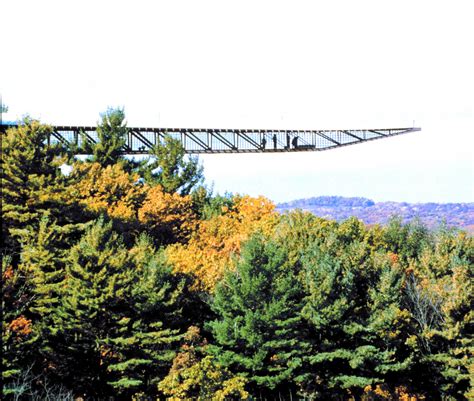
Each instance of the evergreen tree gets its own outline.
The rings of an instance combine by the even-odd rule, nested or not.
[[[120,394],[130,395],[139,391],[149,395],[156,393],[158,383],[168,372],[180,339],[180,333],[183,299],[187,294],[184,288],[184,282],[177,277],[172,275],[161,254],[156,253],[149,238],[142,235],[131,252],[131,256],[135,269],[137,277],[131,288],[133,300],[133,309],[131,314],[118,321],[119,328],[114,336],[110,336],[106,346],[110,348],[111,356],[107,369],[110,373],[109,383]]]
[[[45,375],[54,370],[56,363],[55,342],[56,328],[58,319],[55,313],[60,301],[61,288],[65,280],[64,258],[64,233],[68,231],[50,222],[46,216],[41,219],[38,227],[30,226],[21,232],[20,238],[22,246],[18,266],[10,265],[6,272],[6,279],[11,286],[15,281],[17,286],[21,284],[21,291],[16,291],[20,296],[14,304],[6,303],[3,309],[8,311],[10,332],[10,340],[16,340],[11,344],[17,347],[16,356],[11,360],[19,360],[17,371],[13,378],[16,383],[24,381],[23,387],[27,385],[30,391],[34,391],[35,382],[34,377]],[[23,335],[11,336],[13,327],[15,333],[20,331]]]
[[[1,146],[2,192],[2,254],[6,251],[14,257],[14,261],[18,259],[18,234],[30,224],[38,223],[42,215],[51,213],[51,204],[56,202],[61,192],[56,186],[61,175],[59,168],[64,152],[63,147],[59,144],[51,144],[52,128],[27,117],[18,127],[9,129],[2,136]]]
[[[20,378],[22,374],[32,363],[31,348],[31,344],[36,341],[32,334],[32,322],[27,316],[28,303],[31,299],[30,292],[24,276],[15,265],[13,266],[11,257],[5,255],[2,259],[2,281],[1,290],[2,312],[2,394],[6,397],[20,397],[24,390],[21,385]]]
[[[20,261],[20,268],[28,277],[32,288],[33,298],[29,309],[31,314],[41,318],[48,317],[59,303],[60,292],[60,288],[65,278],[64,253],[65,233],[67,234],[68,230],[64,229],[53,222],[46,216],[41,219],[37,231],[31,227],[21,236],[22,240],[22,251]]]
[[[398,376],[406,375],[411,364],[410,351],[404,344],[408,337],[408,312],[402,307],[401,291],[403,280],[403,271],[398,267],[392,265],[392,259],[384,254],[373,254],[365,239],[367,235],[363,226],[355,220],[351,219],[343,223],[322,241],[316,240],[307,250],[302,259],[302,265],[306,297],[302,315],[312,324],[313,353],[309,360],[312,366],[312,379],[304,384],[306,393],[326,397],[340,397],[349,392],[354,395],[361,394],[367,386],[389,382],[396,384]]]
[[[418,379],[414,371],[415,354],[410,344],[411,328],[410,314],[405,305],[403,295],[403,290],[406,285],[405,278],[405,273],[397,258],[390,254],[376,252],[372,258],[374,273],[367,292],[367,317],[364,324],[365,329],[362,333],[361,340],[371,344],[376,350],[376,354],[369,363],[373,365],[373,375],[382,379],[378,384],[387,384],[392,390],[402,386],[408,386],[413,389],[417,388],[415,384]]]
[[[210,352],[215,355],[219,364],[237,374],[243,375],[256,392],[288,388],[293,380],[299,381],[298,372],[305,360],[308,346],[304,339],[304,328],[299,314],[301,289],[290,267],[286,265],[286,252],[260,235],[255,235],[247,242],[242,251],[241,258],[237,263],[235,271],[229,271],[217,287],[212,307],[217,316],[216,320],[210,322],[209,326],[215,339],[215,344],[210,347]]]
[[[97,129],[98,142],[92,146],[93,161],[98,162],[103,168],[117,163],[121,158],[121,153],[123,152],[126,141],[128,130],[125,123],[125,114],[123,109],[116,108],[118,109],[109,108],[105,113],[101,114],[101,120],[98,124]]]
[[[186,157],[184,148],[180,141],[166,134],[163,142],[156,145],[151,151],[151,158],[143,163],[140,170],[146,182],[151,185],[161,185],[164,191],[168,193],[173,193],[177,192],[181,195],[189,195],[194,188],[203,182],[203,169],[197,157]]]
[[[26,117],[17,128],[12,128],[3,133],[1,142],[2,194],[2,240],[1,251],[3,255],[11,255],[5,280],[9,282],[8,288],[14,288],[7,296],[3,309],[9,319],[3,325],[2,333],[5,339],[4,354],[9,355],[8,360],[16,366],[15,373],[11,378],[17,381],[28,372],[34,375],[45,363],[49,338],[43,330],[48,331],[51,326],[47,321],[58,295],[53,288],[58,285],[60,278],[59,254],[73,242],[81,227],[74,219],[81,213],[68,213],[76,207],[69,205],[65,190],[66,178],[62,176],[59,166],[66,160],[67,154],[62,144],[55,142],[52,133],[52,128]],[[47,222],[56,221],[52,226]]]
[[[366,344],[361,344],[355,341],[354,335],[358,335],[363,329],[361,311],[361,305],[363,301],[359,304],[357,298],[357,271],[350,266],[345,265],[342,260],[322,251],[316,246],[306,254],[303,260],[303,267],[305,275],[305,284],[307,296],[303,311],[303,315],[311,324],[313,328],[313,351],[310,360],[314,370],[313,378],[304,384],[305,393],[324,395],[334,397],[343,395],[346,389],[357,387],[362,388],[372,383],[372,378],[368,378],[357,366],[364,365],[366,359],[374,356],[376,350]]]
[[[133,393],[143,390],[153,391],[158,381],[165,375],[174,356],[173,343],[179,339],[178,333],[172,326],[178,308],[176,304],[180,287],[173,279],[169,271],[160,260],[153,256],[153,249],[143,242],[130,251],[125,248],[117,234],[112,231],[111,224],[100,219],[70,251],[66,266],[67,277],[61,306],[57,313],[61,320],[58,330],[58,352],[61,357],[62,365],[56,368],[62,372],[63,379],[88,396],[104,396],[114,394],[130,397]],[[145,255],[150,250],[150,256]]]
[[[426,226],[425,226],[417,219],[403,225],[402,219],[398,217],[394,217],[389,222],[384,231],[384,237],[385,249],[396,254],[406,263],[410,261],[410,259],[415,259],[420,256],[424,247],[433,243],[433,238]]]
[[[31,345],[31,350],[34,354],[34,368],[31,373],[38,374],[48,374],[55,371],[58,362],[55,347],[60,317],[57,312],[62,303],[62,294],[66,279],[65,260],[68,246],[71,242],[70,236],[71,232],[68,226],[58,226],[52,219],[45,216],[41,220],[37,230],[31,226],[21,235],[22,249],[19,268],[26,277],[31,299],[28,304],[27,315],[33,322],[33,332],[36,337],[36,343]]]

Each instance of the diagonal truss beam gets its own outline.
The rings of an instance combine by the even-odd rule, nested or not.
[[[152,147],[162,142],[166,134],[182,142],[186,153],[191,154],[214,153],[256,153],[311,151],[321,151],[394,136],[419,131],[419,127],[401,128],[339,130],[288,130],[232,129],[176,128],[159,128],[129,127],[123,154],[147,154]],[[86,144],[92,145],[97,142],[96,126],[53,126],[53,130],[48,142],[55,143],[71,144],[75,152],[85,154]],[[0,132],[4,133],[8,128],[17,126],[2,124],[0,128]]]

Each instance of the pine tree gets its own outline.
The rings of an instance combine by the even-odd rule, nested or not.
[[[304,340],[304,328],[299,314],[301,289],[290,267],[286,265],[286,252],[261,236],[256,234],[247,242],[242,251],[242,255],[236,266],[235,271],[229,271],[217,287],[212,307],[217,316],[217,320],[211,321],[209,325],[216,342],[209,350],[217,358],[217,362],[234,373],[242,375],[246,378],[256,391],[269,391],[290,386],[292,381],[299,381],[298,372],[305,360],[308,345]]]
[[[117,163],[121,158],[121,153],[123,152],[126,141],[128,130],[125,123],[125,114],[123,109],[116,108],[118,109],[109,108],[105,113],[101,114],[101,120],[98,124],[97,131],[98,140],[96,144],[92,145],[93,161],[98,162],[103,168]]]
[[[115,336],[110,336],[107,345],[110,349],[111,357],[108,363],[108,370],[110,374],[109,383],[119,394],[126,394],[130,395],[134,392],[141,391],[148,395],[156,393],[158,383],[167,373],[175,354],[180,338],[179,329],[183,303],[182,297],[186,295],[183,282],[173,275],[161,255],[155,252],[151,240],[143,235],[131,251],[133,263],[135,267],[137,278],[132,287],[133,309],[129,317],[125,317],[118,321],[119,328]]]
[[[172,194],[177,192],[181,195],[189,195],[194,188],[203,182],[203,169],[197,157],[186,157],[184,148],[180,141],[166,134],[162,143],[158,143],[150,152],[151,158],[143,163],[140,170],[146,182],[151,185],[161,185],[164,191]]]
[[[55,346],[58,318],[56,311],[60,303],[61,292],[65,277],[64,258],[64,245],[68,244],[64,239],[64,230],[46,217],[42,217],[38,227],[30,226],[21,232],[20,238],[22,246],[18,265],[11,264],[5,271],[4,277],[7,289],[3,310],[7,316],[7,324],[4,328],[5,344],[9,343],[11,348],[7,351],[9,364],[16,363],[17,368],[8,381],[10,385],[26,380],[23,386],[27,385],[33,391],[30,387],[35,385],[33,378],[55,372],[56,360]]]
[[[68,233],[68,230],[58,226],[55,222],[50,222],[50,218],[44,216],[40,221],[37,231],[31,226],[21,237],[22,241],[22,250],[20,260],[20,269],[28,276],[34,298],[29,307],[30,313],[39,317],[48,317],[54,309],[59,304],[60,288],[65,278],[64,253],[64,246],[67,241],[64,235]]]
[[[2,252],[8,251],[17,261],[19,248],[17,235],[30,224],[38,223],[42,215],[51,213],[51,204],[57,201],[61,191],[56,186],[61,175],[59,167],[65,152],[61,144],[51,144],[52,128],[27,117],[17,128],[8,129],[2,136],[1,146],[2,192]]]
[[[366,363],[377,353],[375,347],[360,339],[364,330],[365,307],[365,294],[368,282],[364,278],[364,271],[367,267],[367,251],[364,243],[360,241],[362,236],[360,223],[356,220],[351,219],[333,228],[324,238],[318,238],[306,249],[301,261],[303,282],[306,294],[303,315],[312,326],[313,353],[309,360],[313,367],[313,379],[307,383],[306,391],[336,396],[344,393],[347,389],[362,388],[372,383],[373,378],[368,375]]]
[[[349,219],[309,245],[301,259],[303,280],[306,295],[303,315],[312,326],[312,354],[310,358],[312,378],[304,384],[305,393],[327,397],[341,397],[348,393],[361,396],[363,390],[383,384],[394,390],[400,383],[411,384],[414,355],[409,343],[410,333],[410,314],[404,305],[403,290],[405,273],[396,255],[375,250],[368,242],[371,237],[366,228],[354,219]]]
[[[317,245],[303,258],[303,267],[305,276],[306,298],[303,310],[303,316],[311,323],[313,330],[313,351],[309,361],[313,366],[313,378],[304,385],[306,393],[324,394],[335,397],[344,394],[345,390],[356,387],[363,388],[372,383],[372,378],[365,375],[358,367],[364,364],[366,360],[374,355],[376,351],[373,347],[355,341],[354,336],[359,334],[363,330],[361,308],[357,298],[357,271],[339,259],[323,251]]]
[[[36,342],[31,345],[31,351],[34,355],[34,369],[32,373],[40,372],[47,375],[51,372],[55,372],[55,368],[58,364],[55,346],[60,318],[57,313],[62,301],[62,293],[66,278],[65,263],[65,256],[68,246],[71,242],[69,227],[58,226],[52,219],[45,216],[41,220],[37,229],[31,226],[21,236],[22,246],[19,269],[26,276],[31,299],[28,304],[27,315],[33,322],[33,332],[36,337]]]
[[[403,291],[405,284],[405,273],[397,258],[393,254],[378,252],[372,256],[373,274],[367,293],[367,317],[364,330],[361,334],[361,340],[374,346],[377,351],[371,362],[373,369],[373,375],[382,378],[379,384],[384,383],[394,389],[402,385],[416,388],[413,384],[417,379],[413,369],[416,356],[410,346],[410,314],[406,307],[403,297]]]
[[[77,245],[71,249],[66,265],[67,276],[61,305],[57,312],[61,319],[58,329],[58,352],[63,364],[56,369],[63,372],[63,380],[89,396],[104,396],[116,393],[128,397],[141,390],[156,391],[156,384],[166,373],[174,356],[173,343],[179,339],[179,333],[172,327],[177,311],[176,301],[181,288],[173,279],[169,270],[154,254],[152,247],[144,242],[129,251],[124,246],[120,238],[112,229],[111,223],[106,223],[101,219],[89,229]]]

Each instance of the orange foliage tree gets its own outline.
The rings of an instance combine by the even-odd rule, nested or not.
[[[14,332],[18,336],[28,336],[32,331],[31,324],[31,320],[26,318],[22,315],[12,321],[9,325],[10,330]]]
[[[272,233],[277,220],[274,203],[263,197],[254,198],[247,196],[235,196],[232,208],[223,207],[222,214],[201,222],[198,229],[193,234],[187,245],[177,244],[167,248],[166,252],[169,260],[173,265],[176,272],[191,274],[195,277],[194,290],[213,291],[216,284],[222,277],[225,267],[232,264],[232,256],[240,253],[240,246],[253,232],[260,231],[266,234]]]
[[[148,226],[151,235],[162,243],[173,243],[179,241],[186,241],[196,228],[197,222],[197,217],[194,211],[191,196],[182,196],[177,193],[168,193],[164,192],[162,187],[159,185],[148,190],[146,198],[138,212],[138,220]]]

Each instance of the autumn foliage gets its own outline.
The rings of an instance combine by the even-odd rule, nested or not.
[[[221,214],[201,222],[191,237],[190,241],[186,244],[178,244],[167,248],[167,255],[176,272],[191,274],[195,280],[194,288],[198,290],[210,291],[212,292],[217,282],[221,279],[226,267],[231,268],[233,263],[232,258],[239,255],[242,243],[247,240],[252,233],[259,231],[267,234],[271,233],[276,221],[275,207],[271,202],[263,197],[254,198],[244,196],[234,198],[234,204],[230,209],[226,206],[222,207]]]
[[[25,337],[29,335],[32,331],[31,324],[31,320],[27,319],[23,316],[19,316],[19,317],[13,320],[9,325],[9,329],[13,332],[14,332],[17,337]]]
[[[2,202],[2,359],[3,399],[226,400],[316,400],[371,401],[474,400],[473,281],[474,239],[463,231],[441,225],[434,231],[417,222],[406,224],[394,217],[387,225],[367,226],[354,217],[339,223],[300,211],[279,214],[269,199],[244,195],[215,195],[203,184],[202,169],[196,158],[187,158],[178,141],[168,138],[153,150],[149,160],[138,161],[122,157],[123,138],[127,131],[123,111],[110,110],[103,116],[99,141],[85,160],[74,160],[59,144],[50,143],[51,128],[28,119],[2,136]],[[63,175],[58,166],[68,160],[73,171]]]
[[[77,163],[71,176],[73,183],[69,188],[69,192],[72,200],[81,204],[92,211],[100,213],[107,213],[111,218],[126,219],[136,219],[139,208],[146,196],[147,190],[147,186],[137,184],[140,175],[127,173],[121,164],[116,164],[103,167],[98,163]]]
[[[193,209],[192,198],[188,195],[182,196],[177,193],[167,193],[163,191],[162,187],[159,185],[148,190],[146,198],[138,211],[138,220],[149,228],[150,233],[155,237],[159,238],[162,243],[166,243],[180,241],[186,241],[196,229],[198,223],[196,214]]]

